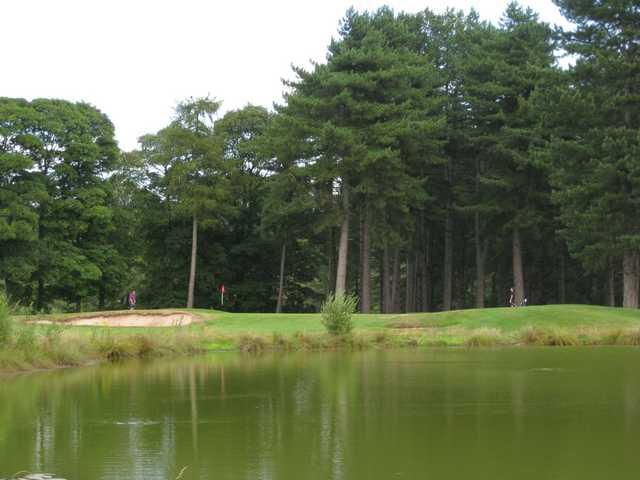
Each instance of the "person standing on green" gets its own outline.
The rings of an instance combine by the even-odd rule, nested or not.
[[[131,310],[135,309],[137,298],[135,289],[128,294],[128,305],[130,310]]]

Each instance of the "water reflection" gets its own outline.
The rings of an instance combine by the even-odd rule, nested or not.
[[[640,350],[624,349],[530,349],[369,352],[361,354],[309,354],[255,357],[226,354],[191,360],[130,364],[36,374],[0,380],[0,477],[20,470],[53,471],[69,479],[174,479],[184,468],[183,479],[300,479],[479,478],[594,478],[631,476],[640,466],[636,453],[640,381],[634,367],[640,358]]]

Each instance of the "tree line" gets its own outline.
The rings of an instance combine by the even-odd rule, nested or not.
[[[61,100],[0,98],[0,279],[12,300],[36,311],[121,308],[127,291],[136,287],[141,305],[149,307],[220,307],[219,286],[227,286],[226,309],[245,311],[315,311],[329,293],[356,293],[360,312],[428,311],[506,305],[512,287],[514,304],[595,303],[637,308],[640,276],[640,221],[638,217],[640,170],[640,9],[634,0],[602,3],[576,0],[554,0],[573,27],[565,31],[542,22],[533,10],[511,3],[497,26],[460,11],[397,13],[386,6],[372,13],[348,10],[327,50],[326,62],[294,70],[295,78],[285,83],[284,101],[272,110],[252,105],[220,115],[220,100],[191,97],[178,105],[169,126],[141,138],[137,151],[120,152],[110,120],[92,105]],[[571,67],[561,67],[563,57],[570,58]]]

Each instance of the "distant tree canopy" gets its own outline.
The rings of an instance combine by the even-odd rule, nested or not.
[[[83,299],[92,296],[103,299],[112,282],[122,282],[123,276],[109,267],[123,263],[122,252],[109,239],[117,227],[114,222],[113,188],[106,177],[116,165],[119,153],[114,138],[114,128],[108,118],[91,106],[58,100],[36,100],[32,102],[16,99],[0,99],[0,170],[2,189],[0,196],[0,213],[1,271],[7,288],[12,296],[33,304],[36,309],[43,309],[53,301],[59,299],[79,305]]]
[[[283,102],[272,111],[253,105],[220,115],[220,100],[191,97],[178,105],[172,122],[158,132],[141,137],[139,151],[119,152],[109,118],[90,105],[59,100],[0,98],[0,279],[13,302],[35,311],[121,308],[127,291],[136,287],[140,306],[222,308],[219,287],[225,284],[225,310],[314,312],[331,293],[356,293],[361,312],[406,312],[507,305],[513,287],[513,303],[602,303],[637,308],[640,283],[640,13],[635,1],[599,3],[570,0],[554,0],[574,28],[556,32],[530,9],[511,3],[497,26],[481,21],[475,12],[398,14],[386,6],[372,13],[348,10],[328,48],[326,62],[294,70],[295,78],[287,83]],[[576,62],[569,68],[559,68],[558,57],[568,52]]]

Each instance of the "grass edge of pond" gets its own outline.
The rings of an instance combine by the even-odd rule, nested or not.
[[[125,329],[94,328],[86,329],[64,327],[54,337],[44,334],[38,336],[28,349],[20,348],[15,345],[0,349],[0,373],[13,373],[76,366],[134,358],[154,358],[195,355],[209,352],[232,351],[247,353],[344,350],[357,351],[369,349],[455,347],[479,348],[511,346],[640,346],[640,327],[624,328],[588,328],[570,329],[530,326],[511,332],[506,332],[495,328],[459,329],[452,331],[392,331],[386,330],[374,332],[360,331],[347,335],[335,336],[324,333],[297,332],[291,335],[275,332],[269,335],[250,333],[232,335],[220,333],[207,326],[167,329],[150,329],[146,332],[127,333]]]

